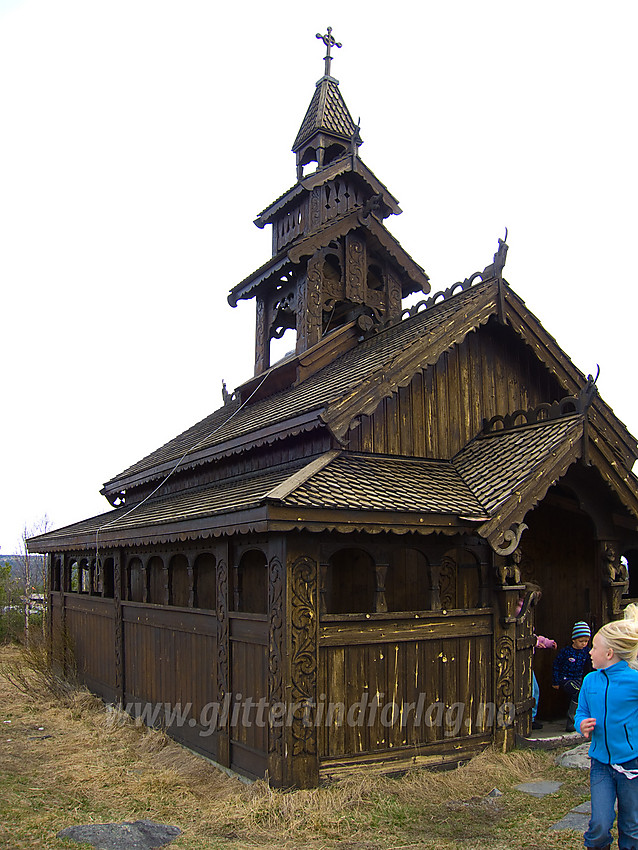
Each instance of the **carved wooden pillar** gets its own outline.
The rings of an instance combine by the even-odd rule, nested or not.
[[[314,541],[301,537],[287,544],[286,558],[287,576],[287,613],[286,622],[287,634],[285,643],[289,657],[289,685],[287,696],[291,725],[286,729],[288,758],[286,762],[285,784],[300,788],[316,787],[319,780],[318,730],[315,722],[318,693],[318,566]]]
[[[225,551],[217,560],[216,574],[217,652],[216,666],[217,670],[217,691],[216,698],[219,708],[217,727],[217,761],[224,766],[230,767],[230,720],[228,708],[230,703],[229,634],[228,599],[228,561],[229,557],[228,544]]]
[[[70,568],[71,560],[69,553],[64,553],[62,563],[62,578],[61,589],[63,592],[69,592],[71,584]]]
[[[268,664],[268,689],[267,696],[269,708],[268,749],[268,772],[271,783],[276,787],[281,787],[287,784],[286,767],[286,729],[281,718],[281,707],[285,706],[287,690],[286,685],[286,572],[283,562],[283,552],[272,556],[268,564],[268,615],[269,619],[268,642],[269,657]]]
[[[367,280],[366,242],[355,232],[349,232],[346,237],[345,260],[345,298],[354,303],[361,304],[365,303]]]
[[[255,374],[257,375],[268,369],[270,365],[270,345],[267,316],[268,311],[263,297],[259,296],[256,299],[256,338],[255,353]]]
[[[233,581],[233,611],[242,611],[242,589],[241,585],[242,581],[242,575],[238,563],[233,563],[232,569]]]
[[[327,613],[327,586],[329,566],[329,562],[321,562],[319,565],[319,614],[322,615]]]
[[[320,341],[322,330],[322,285],[323,279],[322,272],[323,258],[318,255],[309,260],[304,278],[299,284],[299,294],[296,318],[297,340],[297,351],[306,350]]]
[[[194,570],[194,565],[196,558],[196,553],[190,552],[186,555],[187,561],[187,571],[189,591],[188,598],[188,607],[193,609],[195,598],[195,590],[194,579],[195,575]]]
[[[385,592],[385,585],[389,564],[377,564],[375,567],[375,573],[376,583],[374,604],[375,606],[375,613],[384,613],[388,610]]]
[[[386,317],[389,322],[396,322],[400,320],[402,308],[402,294],[400,282],[388,268],[386,271],[387,286]]]
[[[143,586],[143,590],[142,603],[149,603],[149,576],[148,565],[150,558],[147,556],[141,559],[141,569]]]
[[[117,698],[122,704],[125,699],[125,661],[122,604],[122,598],[125,570],[124,571],[125,555],[122,550],[117,550],[113,555],[114,631],[115,679],[115,687]]]
[[[442,609],[440,594],[441,565],[437,563],[428,565],[428,573],[429,585],[427,593],[427,606],[429,610],[438,611]]]
[[[495,617],[494,651],[495,655],[495,670],[494,699],[496,706],[494,738],[496,744],[506,750],[510,749],[515,745],[516,733],[515,725],[516,703],[520,702],[522,694],[521,682],[517,683],[516,668],[516,622],[518,601],[524,592],[524,585],[507,585],[495,587],[499,617]]]
[[[480,579],[478,604],[479,608],[490,607],[491,603],[492,573],[492,554],[487,544],[481,543],[478,539],[469,546],[471,550],[477,559],[479,567],[479,577]]]
[[[169,569],[168,565],[169,561],[169,555],[167,555],[161,559],[162,563],[161,572],[162,582],[161,580],[162,596],[162,600],[161,604],[168,606],[169,604]]]

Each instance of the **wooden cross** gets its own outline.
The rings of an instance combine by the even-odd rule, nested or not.
[[[327,52],[325,58],[325,67],[324,76],[330,76],[331,69],[330,64],[332,60],[331,53],[331,47],[341,48],[342,44],[336,41],[332,34],[332,27],[327,27],[327,34],[323,35],[319,33],[316,34],[316,38],[321,39],[327,47]]]

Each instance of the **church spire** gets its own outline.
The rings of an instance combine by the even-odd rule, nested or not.
[[[316,37],[324,42],[326,49],[324,75],[317,83],[315,91],[292,148],[296,155],[298,180],[302,178],[304,166],[312,162],[317,162],[317,169],[321,169],[335,160],[348,153],[356,153],[362,142],[359,132],[359,127],[352,118],[339,89],[339,81],[331,76],[332,47],[342,48],[342,44],[336,40],[332,34],[332,28],[328,26],[326,35],[317,33]]]

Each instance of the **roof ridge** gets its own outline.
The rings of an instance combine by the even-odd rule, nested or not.
[[[311,477],[319,472],[323,469],[342,453],[341,450],[329,450],[329,451],[311,461],[311,462],[297,470],[288,478],[275,487],[264,496],[264,499],[282,500],[291,494],[296,489],[306,483]]]

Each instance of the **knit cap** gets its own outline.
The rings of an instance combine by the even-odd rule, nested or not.
[[[576,640],[584,637],[591,638],[591,630],[588,624],[583,621],[579,621],[574,624],[572,632],[572,640]]]

